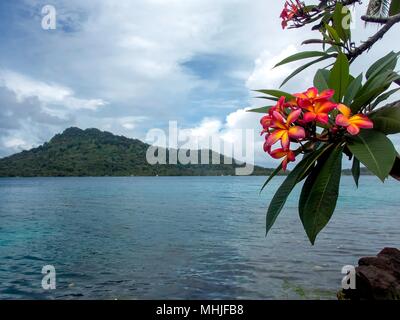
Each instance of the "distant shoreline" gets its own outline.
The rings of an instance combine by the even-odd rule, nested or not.
[[[243,176],[237,175],[117,175],[113,176],[109,175],[105,176],[87,175],[79,176],[61,176],[63,175],[57,176],[0,176],[0,179],[11,178],[22,178],[20,179],[27,178],[137,178],[155,178],[178,177],[188,177],[186,178],[195,177],[268,177],[271,175],[252,174],[254,175],[241,175]],[[353,174],[343,171],[341,176],[350,176]],[[277,176],[286,177],[290,173],[289,171],[285,174],[278,174]],[[368,173],[361,173],[361,176],[372,176],[372,174]]]
[[[248,166],[244,163],[207,149],[208,158],[203,161],[202,150],[189,150],[195,154],[197,161],[201,158],[204,163],[193,163],[183,164],[175,158],[171,163],[169,158],[151,165],[147,160],[147,152],[151,146],[137,139],[132,139],[95,129],[88,129],[84,130],[74,127],[66,129],[63,133],[55,135],[51,140],[36,148],[22,152],[0,159],[0,177],[8,178],[15,177],[126,177],[152,177],[163,176],[167,177],[222,176],[241,176],[237,173],[249,173],[249,176],[261,176],[266,177],[271,175],[276,169],[254,165]],[[351,169],[344,169],[342,175],[352,175]],[[287,176],[290,171],[280,172],[279,176]],[[157,150],[169,155],[170,149]],[[365,168],[361,168],[361,174],[369,174]],[[253,157],[248,163],[255,162]]]

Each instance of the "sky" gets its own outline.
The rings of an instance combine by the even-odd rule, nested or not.
[[[273,65],[287,56],[299,51],[320,48],[300,46],[303,40],[319,36],[308,29],[282,30],[279,17],[284,1],[248,0],[60,0],[49,1],[19,0],[1,0],[0,8],[0,157],[43,144],[56,134],[71,126],[106,130],[119,135],[145,140],[149,130],[156,128],[167,129],[170,121],[176,121],[181,131],[200,140],[210,134],[234,142],[238,140],[238,129],[255,129],[256,164],[270,166],[276,164],[262,152],[262,138],[258,135],[260,115],[246,112],[246,108],[263,105],[264,101],[255,98],[254,89],[278,88],[283,79],[295,68],[296,64],[273,69]],[[395,26],[381,42],[352,66],[352,74],[358,74],[388,51],[397,49],[399,27]],[[284,89],[289,92],[301,92],[312,86],[314,67],[287,83]],[[57,26],[55,30],[43,30],[42,25],[42,7],[50,4],[56,8]],[[361,41],[376,31],[376,26],[366,27],[358,20],[353,31],[354,39]],[[360,6],[355,13],[359,19],[366,7]],[[397,147],[399,139],[394,137]]]

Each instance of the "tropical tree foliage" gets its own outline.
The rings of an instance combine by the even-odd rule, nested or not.
[[[352,63],[361,55],[372,47],[392,27],[400,21],[400,1],[370,0],[367,14],[362,20],[383,25],[376,34],[357,47],[352,37],[350,23],[352,18],[348,6],[360,3],[356,0],[342,0],[322,1],[317,5],[308,5],[298,0],[286,1],[281,15],[283,28],[299,28],[309,24],[319,33],[320,38],[306,40],[304,44],[321,44],[321,50],[299,52],[283,60],[274,67],[285,65],[297,61],[309,60],[300,67],[296,69],[283,81],[283,85],[312,65],[323,62],[327,65],[316,72],[313,84],[297,93],[291,93],[274,89],[257,90],[268,101],[273,101],[270,105],[249,111],[264,113],[261,120],[262,132],[265,137],[264,151],[274,158],[284,160],[263,185],[264,189],[274,176],[287,168],[288,163],[296,161],[296,165],[278,189],[269,206],[266,219],[266,228],[268,233],[282,210],[289,195],[296,185],[302,183],[302,190],[299,200],[299,211],[300,219],[312,245],[321,230],[327,225],[335,210],[339,192],[343,158],[349,159],[352,163],[352,172],[357,187],[359,183],[362,164],[384,182],[390,175],[398,179],[400,170],[400,158],[388,135],[400,133],[400,101],[396,101],[381,107],[399,90],[400,78],[396,68],[400,52],[391,51],[370,66],[361,74],[351,74]]]

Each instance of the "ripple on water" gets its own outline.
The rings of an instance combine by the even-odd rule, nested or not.
[[[298,187],[294,192],[269,236],[265,237],[265,211],[273,193],[283,179],[278,177],[260,197],[258,191],[264,180],[259,177],[216,177],[164,178],[157,179],[132,177],[128,178],[84,178],[0,179],[0,299],[166,299],[274,299],[298,299],[311,298],[334,299],[342,277],[341,266],[357,263],[360,256],[374,255],[385,246],[399,247],[400,239],[399,233],[400,217],[397,213],[400,187],[395,181],[390,181],[377,188],[373,177],[364,177],[360,189],[356,190],[350,177],[343,177],[342,192],[337,211],[329,225],[318,238],[316,246],[310,246],[302,228],[297,211]],[[57,289],[52,292],[41,289],[42,267],[47,264],[54,265],[57,272]]]

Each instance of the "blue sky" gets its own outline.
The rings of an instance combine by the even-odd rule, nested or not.
[[[19,0],[1,0],[0,8],[0,157],[41,144],[69,126],[93,127],[144,140],[147,131],[153,128],[167,128],[169,120],[178,121],[179,128],[202,134],[206,132],[235,139],[234,129],[249,128],[259,130],[258,115],[243,112],[243,108],[262,103],[253,99],[251,89],[277,87],[283,78],[292,70],[293,66],[271,70],[272,65],[289,54],[304,49],[299,45],[307,34],[304,30],[281,30],[279,16],[284,1],[249,0],[146,0],[116,1],[63,0],[49,1]],[[396,39],[396,32],[391,32],[380,45],[354,66],[354,74],[388,51]],[[57,30],[45,30],[41,29],[42,7],[49,4],[57,9]],[[289,91],[301,91],[312,85],[312,69],[293,81],[285,88]],[[353,32],[357,38],[362,39],[375,30],[359,24]],[[257,163],[271,164],[265,155],[257,151]],[[262,139],[255,136],[257,150],[261,150]]]

